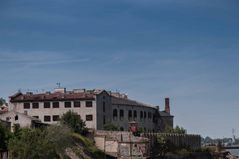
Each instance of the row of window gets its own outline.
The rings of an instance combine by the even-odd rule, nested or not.
[[[51,104],[52,104],[52,108],[59,108],[59,102],[44,102],[43,104],[43,108],[51,108]],[[64,102],[64,107],[67,108],[71,108],[72,106],[72,102],[68,101]],[[79,101],[74,101],[73,103],[73,107],[77,108],[80,107],[81,107],[81,102]],[[39,103],[37,102],[33,102],[32,105],[32,109],[38,109],[39,107]],[[85,106],[88,107],[92,107],[93,103],[92,105],[92,101],[85,101]],[[31,103],[24,103],[24,106],[23,104],[24,109],[30,109],[31,107],[30,108]]]
[[[148,115],[148,119],[152,119],[152,113],[150,112],[146,113],[145,111],[140,111],[140,119],[144,119],[147,118]],[[137,116],[137,112],[136,110],[132,111],[133,110],[128,110],[128,118],[129,120],[133,118],[136,119],[138,115]],[[119,114],[119,116],[121,119],[124,118],[124,110],[120,109]],[[118,117],[118,111],[119,110],[115,109],[113,111],[113,117],[116,118]]]
[[[44,118],[44,122],[59,121],[60,120],[60,116],[58,115],[53,115],[52,117],[49,115],[45,115]],[[92,121],[93,119],[93,115],[86,115],[86,121]],[[32,116],[34,117],[39,119],[39,116]]]

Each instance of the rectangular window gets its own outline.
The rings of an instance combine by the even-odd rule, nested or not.
[[[30,109],[30,103],[24,103],[24,109]]]
[[[71,102],[65,102],[65,108],[71,108]]]
[[[50,108],[50,102],[44,102],[44,108]]]
[[[59,115],[53,115],[53,121],[59,121],[60,117],[59,119]]]
[[[59,102],[53,102],[53,108],[59,108]]]
[[[134,110],[134,119],[138,118],[137,117],[137,112],[138,111]]]
[[[31,116],[38,119],[39,119],[39,116]]]
[[[124,116],[124,110],[121,109],[120,112],[120,120],[123,120]]]
[[[44,116],[44,121],[46,122],[50,122],[51,120],[51,116]]]
[[[103,123],[105,126],[106,120],[106,118],[104,114],[103,119]]]
[[[92,107],[92,101],[86,101],[86,107]]]
[[[39,103],[32,103],[32,108],[34,109],[38,109],[39,107]]]
[[[92,121],[93,119],[93,115],[86,115],[86,121]]]
[[[81,105],[80,101],[74,101],[74,107],[80,107]]]
[[[105,102],[103,102],[103,112],[105,112]]]

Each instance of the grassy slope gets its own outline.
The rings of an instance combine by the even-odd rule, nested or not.
[[[78,157],[82,159],[103,159],[104,157],[104,153],[98,149],[96,147],[93,142],[89,139],[88,138],[76,133],[73,133],[72,136],[77,145],[77,146],[74,147],[73,150]]]

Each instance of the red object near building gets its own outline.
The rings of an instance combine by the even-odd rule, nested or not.
[[[133,133],[134,133],[138,132],[138,123],[134,121],[130,122],[129,123],[129,130]]]

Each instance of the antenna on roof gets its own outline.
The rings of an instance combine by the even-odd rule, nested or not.
[[[62,87],[61,86],[60,82],[58,82],[57,84],[56,82],[57,88],[58,88]]]

